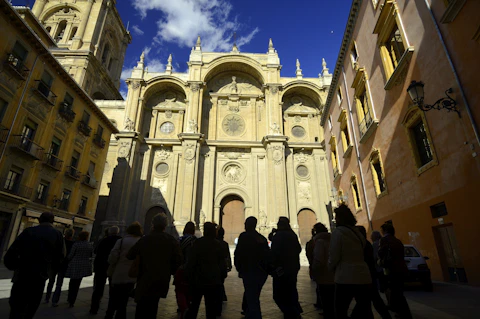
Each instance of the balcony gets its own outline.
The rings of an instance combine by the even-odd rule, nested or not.
[[[105,147],[106,143],[104,139],[102,138],[101,134],[96,133],[94,136],[93,141],[97,146],[103,149]]]
[[[60,160],[57,155],[50,153],[44,153],[43,163],[48,166],[54,169],[55,170],[60,171],[62,168],[63,164],[63,160]]]
[[[39,145],[32,140],[22,135],[13,135],[10,141],[10,146],[14,149],[18,150],[30,156],[35,160],[39,160],[43,157],[44,149]]]
[[[76,113],[71,110],[71,105],[65,101],[61,103],[58,111],[60,116],[67,121],[71,123],[74,121],[76,114]]]
[[[7,56],[6,61],[5,59],[4,64],[11,72],[13,74],[22,80],[25,80],[30,70],[24,66],[23,61],[22,59],[16,56],[12,53],[8,53]]]
[[[4,126],[0,124],[0,144],[1,144],[5,143],[7,138],[9,129]]]
[[[86,206],[82,205],[81,206],[80,204],[79,209],[77,213],[77,215],[82,216],[86,216]]]
[[[89,175],[84,175],[84,178],[82,182],[83,184],[92,188],[95,189],[97,188],[97,183],[96,179],[92,177]]]
[[[360,134],[361,138],[360,139],[360,143],[364,143],[373,132],[376,128],[378,125],[378,120],[372,118],[371,112],[370,110],[364,115],[364,119],[360,122],[359,127]]]
[[[76,180],[80,180],[81,174],[76,167],[70,166],[69,166],[66,168],[65,175]]]
[[[37,80],[34,82],[37,82],[37,86],[34,90],[37,94],[50,104],[53,106],[55,104],[57,96],[51,91],[50,87],[41,80]]]
[[[7,193],[18,196],[23,198],[28,199],[31,197],[32,192],[32,188],[26,186],[22,184],[16,183],[10,186],[10,180],[9,180],[5,178],[4,179],[0,179],[0,183],[1,187],[0,190]]]
[[[79,132],[83,134],[85,136],[90,136],[92,129],[89,125],[82,120],[78,124],[78,128]]]
[[[66,211],[68,211],[69,203],[70,199],[69,198],[63,199],[59,200],[58,203],[58,209]]]

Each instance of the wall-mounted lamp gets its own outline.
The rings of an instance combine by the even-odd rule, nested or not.
[[[456,112],[460,118],[460,113],[456,107],[457,104],[455,100],[448,95],[454,91],[450,88],[445,91],[446,96],[438,100],[432,105],[424,104],[424,83],[422,82],[412,81],[408,88],[407,87],[407,92],[410,96],[411,100],[423,111],[428,111],[432,109],[440,110],[445,108],[448,112],[452,111]]]
[[[333,187],[331,191],[332,191],[332,196],[333,198],[336,203],[347,203],[348,201],[348,195],[344,194],[339,194],[339,193],[336,188],[337,187]]]

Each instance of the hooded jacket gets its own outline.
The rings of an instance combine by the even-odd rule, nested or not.
[[[328,269],[329,250],[331,237],[331,233],[324,232],[316,235],[313,239],[314,243],[315,243],[314,248],[312,262],[312,273],[313,277],[317,284],[322,285],[334,284],[334,273]]]
[[[331,239],[329,253],[329,259],[328,266],[329,270],[335,272],[335,283],[340,284],[370,284],[372,281],[369,269],[364,257],[364,250],[366,243],[366,239],[355,227],[339,226],[333,233]]]

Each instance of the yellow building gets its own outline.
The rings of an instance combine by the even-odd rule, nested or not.
[[[13,8],[6,0],[0,0],[0,58],[2,59],[0,69],[0,155],[0,250],[2,254],[19,233],[25,228],[37,222],[37,218],[43,211],[52,211],[55,215],[55,227],[62,229],[67,226],[91,231],[98,199],[98,185],[102,177],[111,134],[118,132],[116,128],[99,109],[92,100],[52,54],[58,48],[55,41],[28,8]]]

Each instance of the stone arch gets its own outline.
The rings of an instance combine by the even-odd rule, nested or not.
[[[152,205],[145,211],[143,227],[144,227],[144,233],[147,234],[149,229],[150,229],[152,219],[156,214],[164,212],[167,216],[169,226],[173,223],[173,219],[170,212],[167,208],[162,205]]]
[[[324,105],[324,101],[322,100],[321,93],[321,88],[315,84],[305,81],[295,81],[287,84],[283,87],[283,91],[280,97],[282,101],[288,96],[296,93],[307,96],[313,100],[318,108],[320,108]]]
[[[61,10],[61,9],[70,8],[78,12],[79,14],[82,10],[76,5],[71,3],[67,4],[63,3],[58,4],[54,5],[43,12],[42,12],[38,18],[42,23],[46,21],[45,20],[49,18],[57,12]]]
[[[246,212],[245,211],[245,203],[241,197],[237,195],[228,195],[222,198],[220,210],[219,218],[218,222],[220,226],[224,228],[225,232],[224,240],[230,244],[234,244],[236,239],[244,230],[244,224]]]
[[[314,224],[317,222],[317,218],[315,213],[312,209],[308,208],[303,208],[298,212],[297,217],[299,229],[298,228],[300,242],[301,244],[305,244],[311,237],[311,228],[312,230]]]
[[[245,209],[251,208],[252,206],[252,202],[250,198],[246,192],[241,188],[237,186],[229,186],[229,187],[223,190],[218,193],[214,200],[214,206],[216,207],[220,207],[222,199],[230,195],[234,195],[239,197],[242,198],[242,199],[245,204]]]
[[[263,75],[263,71],[259,62],[251,58],[246,56],[239,55],[237,56],[224,56],[214,59],[207,68],[206,73],[202,75],[202,81],[207,82],[218,74],[226,71],[231,72],[239,71],[245,73],[250,74],[256,78],[259,83],[263,85],[265,83],[265,79]]]

